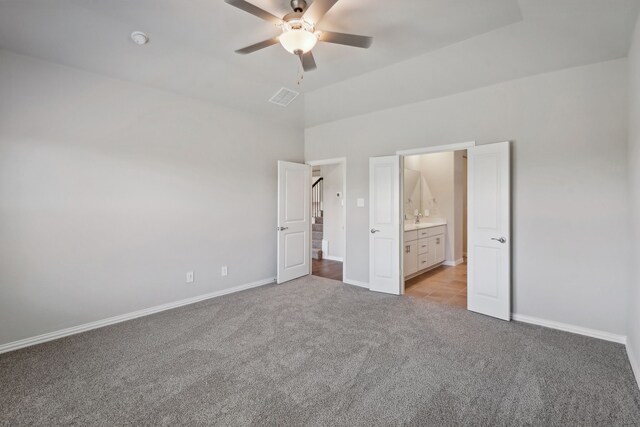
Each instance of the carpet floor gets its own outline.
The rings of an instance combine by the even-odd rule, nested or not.
[[[322,278],[308,277],[280,285],[270,285],[206,301],[1,355],[0,360],[0,424],[7,426],[36,425],[304,425],[396,425],[491,426],[542,425],[547,426],[640,425],[640,394],[622,345],[515,322],[506,322],[416,298],[387,296]]]

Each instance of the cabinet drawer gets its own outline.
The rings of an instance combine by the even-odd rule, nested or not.
[[[412,230],[414,231],[405,231],[404,234],[404,242],[406,242],[413,241],[418,239],[418,234],[417,230]]]
[[[427,228],[423,229],[417,230],[418,238],[425,238],[429,236],[429,229],[425,229]]]
[[[418,256],[418,267],[417,265],[418,270],[421,270],[429,267],[430,266],[429,263],[428,255],[429,254],[425,253]]]
[[[443,234],[446,232],[446,227],[444,224],[443,226],[439,226],[430,228],[427,229],[429,237],[438,235]]]
[[[424,238],[426,239],[419,239],[418,242],[418,254],[426,254],[428,251],[428,239]]]

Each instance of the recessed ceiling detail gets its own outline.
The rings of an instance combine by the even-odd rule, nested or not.
[[[244,0],[225,0],[225,2],[273,24],[282,30],[280,35],[237,50],[236,53],[243,54],[248,54],[275,44],[279,43],[290,53],[299,57],[304,71],[311,71],[317,68],[314,56],[311,51],[318,41],[326,42],[361,48],[369,48],[373,41],[371,37],[327,31],[317,31],[316,26],[328,11],[336,4],[339,0],[315,0],[308,8],[305,0],[290,0],[293,11],[280,18]]]
[[[234,54],[234,48],[271,38],[283,32],[274,25],[263,25],[253,16],[218,0],[99,0],[0,0],[0,48],[148,87],[165,90],[218,105],[256,114],[270,120],[303,127],[305,120],[316,123],[339,118],[336,108],[357,100],[371,110],[453,93],[537,73],[625,57],[639,8],[640,0],[339,0],[322,19],[318,27],[333,32],[358,32],[376,37],[371,49],[356,49],[341,45],[317,42],[312,51],[319,66],[313,73],[305,73],[304,83],[294,87],[300,74],[292,65],[299,60],[282,48],[263,49],[245,56]],[[276,108],[266,101],[282,86],[294,88],[304,94],[297,99],[304,108]],[[278,17],[291,13],[290,0],[247,0]],[[136,50],[129,36],[133,30],[142,30],[154,40]],[[411,74],[398,76],[388,73],[388,68],[404,63]],[[309,10],[316,0],[306,0]],[[323,118],[316,113],[325,109]]]

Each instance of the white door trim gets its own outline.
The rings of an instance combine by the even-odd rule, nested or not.
[[[476,141],[471,141],[469,142],[457,143],[445,145],[434,146],[412,149],[396,151],[396,155],[407,156],[425,154],[431,153],[444,152],[456,151],[463,150],[476,146]]]
[[[343,282],[345,282],[347,267],[347,253],[346,249],[347,243],[346,237],[347,225],[347,161],[346,157],[339,157],[341,158],[336,158],[313,160],[306,161],[306,164],[312,167],[315,166],[320,166],[340,164],[342,165],[343,181],[343,186],[342,191],[344,204],[343,205],[343,222],[344,226],[343,233],[343,246],[342,250],[343,256],[342,263],[343,261],[343,269],[342,274]]]

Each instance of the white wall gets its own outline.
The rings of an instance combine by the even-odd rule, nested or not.
[[[628,314],[628,350],[633,361],[636,377],[640,380],[640,17],[637,23],[629,56],[629,81],[630,85],[629,96],[629,164],[630,196],[632,209],[633,243],[631,264],[633,269],[630,287]]]
[[[214,106],[204,102],[17,55],[0,51],[0,252],[0,344],[275,276],[277,159],[301,161],[303,157],[303,133],[250,115]],[[185,272],[195,271],[195,284],[185,284]],[[228,264],[229,276],[222,279],[219,267]]]
[[[398,150],[475,140],[480,144],[510,140],[513,148],[513,310],[520,314],[620,334],[627,332],[625,325],[628,273],[629,225],[627,195],[627,61],[623,59],[525,78],[455,95],[357,116],[305,129],[306,159],[347,157],[347,254],[348,262],[347,279],[368,282],[368,207],[356,208],[356,198],[368,198],[368,157],[388,155]],[[332,107],[315,105],[311,109]],[[402,77],[390,74],[389,80]]]
[[[337,260],[342,260],[344,255],[343,249],[344,245],[344,208],[342,204],[343,198],[337,198],[337,192],[343,193],[343,164],[336,164],[334,165],[325,165],[321,167],[321,176],[324,178],[323,183],[323,216],[323,239],[328,240],[328,253],[323,255],[326,258]]]

